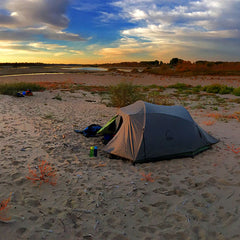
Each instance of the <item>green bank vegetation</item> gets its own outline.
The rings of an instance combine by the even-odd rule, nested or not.
[[[32,91],[41,91],[45,90],[45,88],[40,86],[40,85],[32,83],[27,83],[22,82],[18,83],[10,83],[0,84],[0,94],[8,95],[12,95],[14,96],[18,93],[16,92],[27,91],[25,90],[30,89]]]
[[[224,103],[224,99],[215,94],[232,94],[236,96],[240,96],[240,87],[236,88],[225,86],[227,85],[214,84],[203,87],[199,85],[197,86],[193,86],[182,83],[179,83],[166,87],[154,85],[144,86],[137,86],[130,83],[121,83],[115,86],[110,87],[109,91],[110,95],[110,105],[117,107],[122,107],[133,103],[138,100],[143,100],[148,102],[157,104],[162,105],[174,105],[172,98],[174,96],[181,100],[188,100],[190,95],[194,95],[191,98],[192,101],[199,101],[202,96],[207,97],[209,93],[213,98],[214,98],[216,102],[220,104]],[[178,92],[169,94],[163,94],[164,89],[174,89]],[[187,103],[182,102],[183,106]],[[239,101],[234,101],[237,103]]]
[[[71,88],[67,87],[68,91],[74,92],[74,90],[82,90],[91,92],[93,94],[100,94],[103,100],[108,106],[121,107],[131,104],[138,100],[143,100],[152,103],[162,105],[172,105],[176,104],[176,98],[178,104],[182,104],[184,106],[188,106],[192,102],[197,102],[204,98],[205,100],[204,105],[199,103],[194,106],[196,108],[203,108],[208,105],[212,107],[215,103],[224,106],[226,101],[217,94],[223,95],[224,94],[231,94],[236,96],[240,96],[240,87],[236,88],[225,86],[227,85],[215,84],[204,86],[194,86],[183,83],[178,83],[165,87],[156,85],[142,86],[134,85],[131,83],[123,82],[116,85],[108,87],[102,86],[87,86],[79,84],[71,85]],[[0,84],[0,94],[15,95],[20,91],[25,91],[30,88],[33,91],[41,91],[47,88],[40,85],[31,83],[13,83],[9,84]],[[62,100],[62,97],[58,94],[53,99]],[[235,103],[239,103],[239,98],[230,100]],[[62,85],[56,86],[52,89],[62,89]],[[52,90],[48,86],[47,90]],[[165,91],[168,89],[173,89],[170,91]],[[211,100],[207,99],[211,97]]]

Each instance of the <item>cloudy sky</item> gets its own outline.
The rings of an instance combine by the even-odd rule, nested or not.
[[[34,62],[57,63],[95,63],[152,60],[156,59],[166,62],[175,57],[193,61],[200,60],[207,60],[240,61],[240,0],[116,0],[0,0],[0,62]]]

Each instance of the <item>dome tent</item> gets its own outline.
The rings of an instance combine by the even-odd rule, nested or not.
[[[133,104],[119,109],[118,114],[121,118],[121,124],[114,136],[103,149],[105,151],[111,154],[119,156],[133,161],[133,163],[140,163],[172,158],[193,156],[209,148],[213,144],[218,142],[218,140],[211,136],[198,126],[189,113],[183,106],[166,106],[156,105],[142,101],[138,101]]]

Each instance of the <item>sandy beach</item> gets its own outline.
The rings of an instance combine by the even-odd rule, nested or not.
[[[110,158],[103,150],[102,137],[86,138],[73,130],[82,129],[94,123],[102,126],[117,113],[117,108],[109,107],[103,104],[101,96],[80,90],[72,92],[56,90],[47,91],[34,92],[32,96],[20,98],[0,94],[0,202],[11,196],[10,207],[4,214],[12,219],[7,223],[0,222],[0,240],[31,239],[108,240],[176,240],[240,240],[239,224],[240,220],[240,151],[240,112],[239,103],[230,100],[240,98],[232,95],[224,95],[218,96],[226,102],[217,106],[213,101],[208,106],[208,99],[203,97],[197,102],[190,99],[187,108],[193,118],[202,128],[220,141],[210,149],[192,158],[185,158],[133,165],[130,161]],[[53,82],[70,81],[87,85],[109,86],[125,80],[140,85],[149,85],[153,84],[165,86],[179,82],[194,85],[207,85],[218,83],[236,87],[240,87],[240,77],[207,77],[203,76],[188,78],[165,77],[146,74],[86,73],[82,74],[55,74],[12,76],[0,77],[0,82]],[[40,160],[45,160],[52,165],[57,175],[55,186],[45,182],[39,187],[26,178],[29,174],[29,167],[35,169]],[[89,157],[89,146],[98,146],[98,157]],[[151,173],[152,181],[147,181],[142,175]],[[195,108],[196,104],[204,104],[206,108]],[[61,94],[62,101],[53,98]]]
[[[114,72],[100,72],[90,73],[84,72],[86,73],[47,73],[18,75],[8,76],[0,76],[0,83],[23,82],[65,82],[67,81],[79,84],[101,86],[106,86],[113,85],[117,84],[121,82],[130,82],[136,85],[150,85],[154,84],[163,86],[167,86],[172,84],[181,83],[189,84],[193,86],[202,85],[202,86],[214,84],[225,84],[229,86],[236,87],[240,87],[240,76],[200,76],[186,77],[166,76],[156,75],[145,73],[136,73]]]

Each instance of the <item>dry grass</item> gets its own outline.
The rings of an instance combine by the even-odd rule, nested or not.
[[[42,86],[38,84],[32,83],[27,83],[22,82],[18,83],[12,83],[0,84],[0,94],[10,95],[14,95],[14,96],[18,93],[16,92],[25,91],[29,89],[32,91],[41,91],[45,89],[44,86]]]
[[[110,87],[110,104],[115,107],[123,107],[133,103],[138,100],[143,99],[144,97],[140,92],[137,86],[130,84],[132,83],[127,83],[123,82],[115,86]]]
[[[8,217],[7,212],[9,208],[8,203],[10,202],[11,198],[11,196],[8,196],[10,197],[6,199],[1,201],[0,204],[0,220],[4,222],[4,221],[8,221],[11,220],[11,217]]]
[[[209,117],[214,118],[217,120],[232,119],[237,119],[235,120],[240,121],[240,112],[235,112],[235,113],[227,115],[226,114],[214,113],[209,113],[205,115],[205,116]]]
[[[212,121],[211,120],[207,121],[204,121],[201,123],[207,126],[210,126],[214,124],[215,124],[216,121]]]

